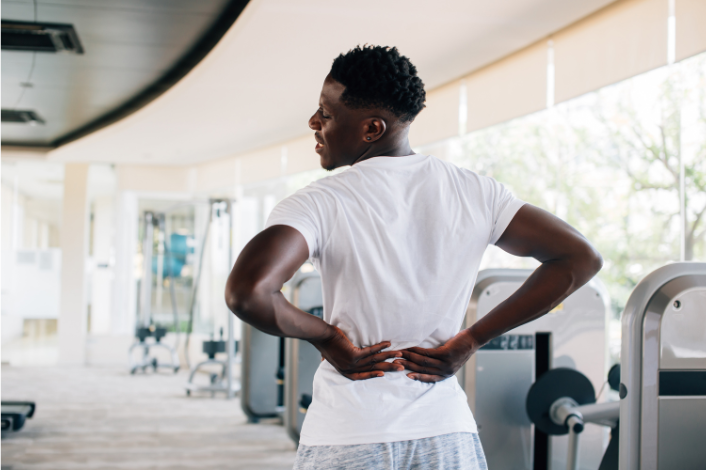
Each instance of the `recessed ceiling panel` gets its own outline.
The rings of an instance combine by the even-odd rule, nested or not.
[[[213,24],[226,6],[228,0],[101,0],[37,0],[36,12],[32,1],[2,0],[2,19],[20,22],[46,22],[72,25],[84,51],[80,54],[32,52],[2,49],[2,109],[33,109],[44,118],[46,124],[30,127],[23,124],[2,123],[2,144],[48,145],[121,105],[155,82],[180,59]]]

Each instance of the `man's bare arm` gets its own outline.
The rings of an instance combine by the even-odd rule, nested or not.
[[[524,257],[533,257],[542,263],[516,292],[477,322],[470,327],[474,337],[482,344],[516,327],[542,316],[550,311],[591,279],[600,271],[603,261],[601,256],[581,234],[562,220],[543,210],[530,205],[524,205],[520,210],[496,244],[500,248],[513,255]]]
[[[403,351],[403,358],[395,361],[411,371],[410,378],[427,382],[435,382],[453,375],[482,345],[512,329],[546,314],[592,278],[602,268],[602,257],[582,235],[562,220],[543,210],[528,204],[519,210],[497,243],[505,252],[524,257],[531,256],[542,263],[516,292],[469,328],[462,331],[444,345],[435,349],[413,348]]]
[[[319,318],[297,308],[288,301],[281,292],[284,283],[292,277],[309,256],[308,246],[302,234],[289,226],[277,225],[264,230],[249,242],[239,256],[228,279],[225,292],[226,302],[231,311],[242,320],[260,330],[273,335],[297,338],[310,341],[337,370],[350,379],[357,380],[381,376],[385,371],[402,370],[402,366],[384,362],[387,358],[400,357],[401,353],[393,351],[380,352],[391,345],[386,342],[364,348],[355,347],[337,327],[328,324]]]
[[[253,238],[241,252],[228,279],[225,293],[227,305],[239,318],[264,332],[274,335],[298,338],[306,340],[315,340],[325,338],[330,334],[328,325],[320,319],[298,309],[286,300],[281,291],[282,287],[287,280],[291,278],[306,260],[309,254],[305,239],[298,231],[286,226],[275,226],[265,230]]]

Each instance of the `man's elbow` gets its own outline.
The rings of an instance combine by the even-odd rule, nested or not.
[[[226,304],[231,311],[239,318],[246,321],[256,302],[256,288],[251,285],[241,284],[235,287],[228,286],[225,293],[225,298]]]
[[[595,276],[603,267],[603,259],[600,253],[586,240],[580,250],[580,257],[579,255],[581,270],[586,278],[585,282],[586,282]]]

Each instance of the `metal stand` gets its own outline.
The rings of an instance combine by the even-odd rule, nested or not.
[[[233,328],[233,314],[226,308],[227,319],[228,337],[227,358],[226,366],[227,380],[226,398],[231,399],[240,388],[240,383],[237,384],[237,390],[235,390],[236,386],[233,382],[232,371],[232,366],[234,361],[235,347]],[[211,204],[217,202],[221,204],[225,204],[225,210],[228,215],[228,266],[231,270],[233,264],[232,231],[233,220],[232,201],[215,201]]]
[[[160,243],[163,244],[164,220],[163,214],[157,214],[147,211],[144,215],[143,260],[143,277],[140,292],[140,321],[136,333],[138,340],[129,348],[130,373],[133,374],[140,369],[144,372],[151,367],[156,372],[159,367],[172,369],[174,373],[178,372],[180,365],[176,349],[160,341],[166,334],[166,329],[152,324],[151,308],[152,280],[152,267],[154,236],[154,227],[158,227],[160,231]],[[160,348],[168,351],[171,357],[171,363],[160,363],[156,357],[150,357],[150,348]],[[158,279],[161,283],[163,262],[163,245],[160,244],[158,258]],[[133,351],[142,348],[142,358],[139,362],[133,359]],[[154,337],[154,343],[149,343],[145,340],[149,337]],[[172,298],[173,308],[176,308],[174,298]]]
[[[212,340],[203,342],[203,352],[208,355],[208,359],[199,363],[191,369],[189,379],[185,387],[187,396],[190,396],[192,391],[205,392],[210,392],[213,398],[216,392],[222,392],[227,391],[228,362],[214,359],[216,354],[226,352],[226,341],[223,340],[223,329],[221,328],[221,336],[219,341]],[[194,383],[194,378],[200,369],[209,365],[216,365],[221,366],[221,370],[220,374],[214,373],[210,373],[210,385],[199,385]],[[239,384],[231,384],[231,393],[236,394],[240,389]],[[233,345],[237,350],[237,342]]]
[[[166,333],[166,329],[152,326],[148,328],[138,328],[138,342],[134,343],[129,349],[130,365],[130,373],[135,374],[137,370],[141,369],[143,373],[150,367],[156,372],[160,368],[167,368],[172,369],[174,373],[177,373],[180,367],[178,357],[176,350],[169,345],[161,343],[161,339]],[[166,349],[170,354],[171,358],[171,362],[167,363],[160,363],[156,357],[150,357],[150,349],[159,348]],[[133,351],[142,347],[142,358],[139,362],[133,361]],[[152,335],[155,339],[155,343],[149,343],[145,340]]]
[[[203,341],[203,352],[209,355],[209,359],[198,364],[192,368],[189,379],[185,387],[187,396],[190,396],[192,391],[203,391],[210,392],[213,397],[216,392],[225,392],[227,400],[233,398],[240,390],[240,383],[233,382],[232,371],[236,347],[233,334],[233,314],[227,311],[227,341],[223,341],[223,332],[221,328],[221,341]],[[228,267],[232,267],[232,200],[213,199],[209,201],[211,212],[208,221],[209,226],[215,218],[228,216]],[[211,374],[210,385],[203,386],[192,383],[194,378],[199,369],[208,364],[222,365],[221,374]],[[227,352],[227,357],[226,361],[215,360],[215,354],[219,352]],[[200,262],[196,279],[199,279],[203,263]],[[192,301],[192,312],[196,297],[196,285]]]

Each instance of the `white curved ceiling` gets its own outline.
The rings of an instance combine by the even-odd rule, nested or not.
[[[165,94],[136,113],[117,123],[53,151],[48,158],[65,161],[100,161],[117,163],[179,165],[192,164],[241,153],[304,135],[308,132],[307,121],[316,108],[321,84],[334,57],[358,44],[395,45],[416,64],[428,90],[494,61],[534,42],[609,4],[614,0],[495,0],[444,0],[433,2],[422,0],[360,0],[353,2],[322,0],[252,0],[235,24],[211,53],[189,74]]]

